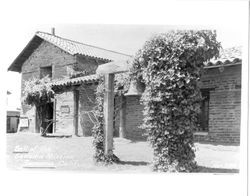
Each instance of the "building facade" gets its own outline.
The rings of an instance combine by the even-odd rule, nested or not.
[[[55,121],[48,130],[49,133],[57,134],[74,134],[80,136],[90,136],[93,125],[94,117],[92,113],[95,106],[95,93],[99,77],[94,73],[98,65],[113,61],[117,61],[130,59],[132,56],[88,45],[59,37],[55,35],[41,32],[37,32],[22,52],[9,67],[9,71],[16,71],[22,73],[22,93],[23,93],[25,82],[32,78],[42,78],[47,75],[52,79],[52,85],[57,91],[54,101],[52,103],[48,103],[47,118]],[[200,86],[204,99],[201,105],[200,123],[203,131],[195,134],[195,140],[202,142],[240,144],[240,118],[241,96],[241,55],[240,48],[233,48],[222,51],[219,59],[210,62],[206,65],[205,72],[201,80]],[[116,116],[114,123],[115,136],[121,136],[120,128],[124,125],[122,137],[137,141],[147,139],[144,130],[140,128],[143,117],[143,107],[140,103],[140,95],[130,95],[128,96],[116,96],[115,100]],[[28,116],[29,120],[29,131],[35,132],[39,132],[35,109],[29,106],[22,104],[22,115]],[[121,126],[121,117],[124,120]],[[123,109],[123,114],[119,111]]]

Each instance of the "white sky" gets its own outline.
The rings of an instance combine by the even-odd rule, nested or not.
[[[12,92],[12,97],[11,105],[20,105],[20,74],[6,71],[8,67],[18,55],[37,31],[51,32],[51,27],[56,27],[56,35],[89,44],[133,55],[143,44],[147,40],[154,34],[166,31],[170,29],[186,29],[201,28],[205,29],[210,28],[217,30],[218,38],[224,48],[239,45],[243,45],[243,33],[246,28],[246,12],[244,12],[245,4],[232,1],[228,2],[208,2],[188,1],[174,4],[170,3],[165,5],[165,9],[158,11],[165,11],[165,17],[164,21],[161,14],[161,19],[156,22],[150,19],[148,23],[143,20],[138,20],[128,21],[121,21],[122,25],[101,24],[102,18],[92,22],[87,20],[87,23],[93,24],[85,24],[85,20],[81,24],[77,18],[75,22],[70,21],[51,23],[42,20],[40,24],[32,22],[22,23],[7,23],[3,32],[5,35],[3,40],[4,52],[0,60],[7,86],[5,86],[8,90]],[[118,23],[111,21],[115,18],[110,19],[105,23]],[[143,14],[151,14],[146,12]]]

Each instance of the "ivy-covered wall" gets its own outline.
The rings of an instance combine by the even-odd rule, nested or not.
[[[209,118],[209,131],[195,134],[195,140],[201,142],[209,142],[223,144],[225,143],[236,144],[236,145],[240,143],[240,134],[241,90],[241,65],[234,65],[236,66],[225,67],[223,72],[220,72],[218,68],[207,69],[201,79],[201,89],[210,89]],[[127,96],[126,99],[126,130],[125,135],[127,139],[136,140],[144,140],[147,138],[142,134],[144,134],[143,130],[139,128],[143,121],[143,116],[142,111],[144,106],[140,104],[140,96]],[[119,130],[119,117],[116,121],[116,131]]]

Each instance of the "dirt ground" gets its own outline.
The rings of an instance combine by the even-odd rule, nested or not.
[[[18,133],[14,134],[7,134],[7,167],[15,170],[24,169],[63,170],[93,172],[124,172],[128,173],[135,172],[143,173],[152,171],[150,164],[153,156],[151,146],[146,142],[133,142],[127,139],[115,138],[114,143],[115,148],[114,152],[120,159],[122,163],[109,166],[96,165],[94,162],[92,157],[94,152],[92,145],[92,137],[66,137],[58,136],[42,137],[38,134],[30,133]],[[204,144],[200,144],[196,143],[196,160],[199,166],[200,172],[225,173],[235,173],[239,172],[239,146],[228,146]]]

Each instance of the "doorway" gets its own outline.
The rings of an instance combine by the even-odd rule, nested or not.
[[[49,102],[51,103],[48,103],[44,106],[46,107],[45,120],[45,127],[49,127],[47,129],[47,133],[53,133],[53,126],[54,122],[53,124],[54,116],[54,104],[53,102]]]

